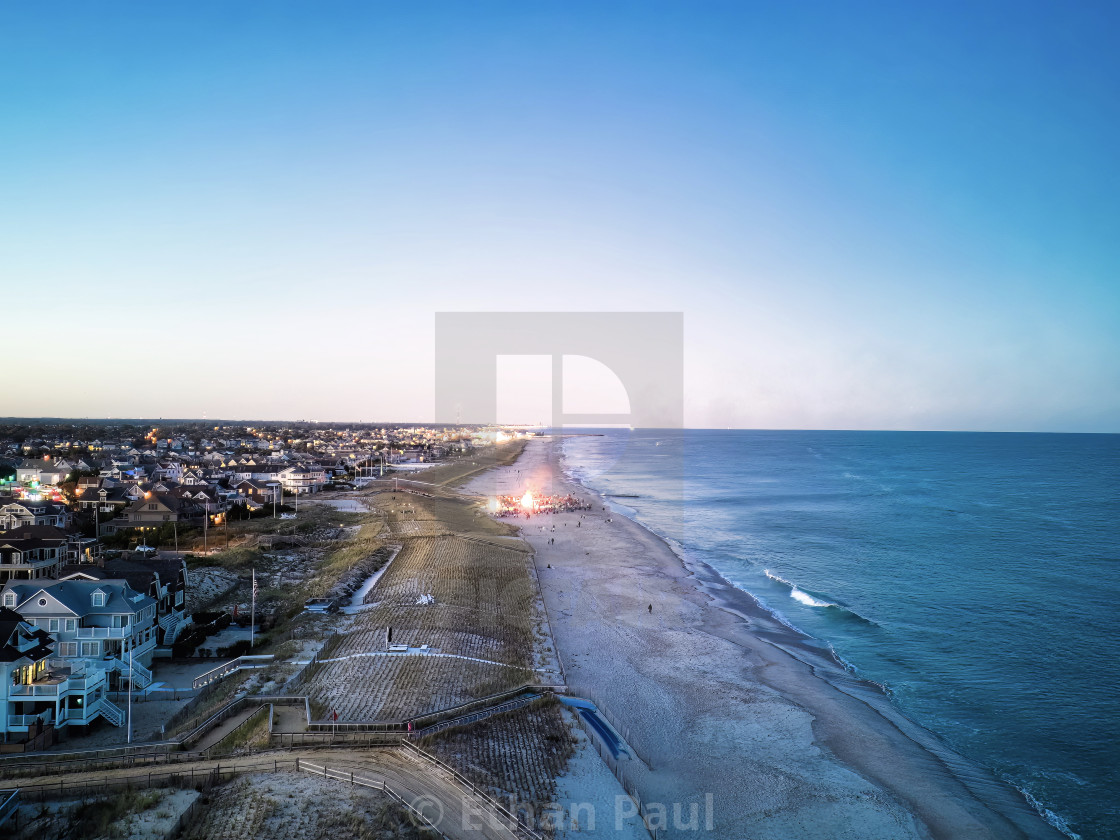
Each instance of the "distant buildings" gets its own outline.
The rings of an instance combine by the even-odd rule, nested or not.
[[[0,533],[0,583],[12,580],[30,580],[56,577],[59,569],[66,559],[70,536],[56,528],[41,526],[25,526]]]
[[[0,506],[0,532],[26,526],[47,526],[65,529],[70,526],[71,514],[64,503],[39,500],[12,502]]]
[[[257,511],[282,502],[285,496],[315,494],[329,487],[370,480],[399,464],[420,464],[471,451],[477,430],[422,427],[345,428],[316,423],[266,427],[181,425],[170,429],[62,424],[34,429],[0,424],[0,750],[38,743],[54,729],[86,725],[100,718],[118,726],[124,723],[124,712],[109,699],[109,691],[149,686],[153,657],[167,654],[191,619],[185,612],[189,574],[180,558],[105,559],[100,539],[168,544],[182,530],[217,521],[235,505]]]

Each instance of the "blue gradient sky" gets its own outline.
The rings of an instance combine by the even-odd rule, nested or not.
[[[0,415],[431,419],[433,312],[453,310],[668,310],[685,312],[687,423],[697,426],[1120,431],[1120,65],[1115,4],[684,3],[6,3],[0,10],[0,307],[8,342]]]

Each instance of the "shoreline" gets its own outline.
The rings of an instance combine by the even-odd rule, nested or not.
[[[939,735],[908,716],[904,710],[895,705],[893,692],[889,686],[859,674],[857,668],[838,654],[830,642],[816,637],[791,623],[780,612],[765,605],[747,589],[728,580],[715,567],[703,560],[689,560],[684,555],[684,548],[639,519],[642,510],[628,506],[629,500],[643,498],[638,494],[621,494],[596,491],[560,466],[564,479],[607,501],[607,505],[638,526],[660,539],[677,558],[686,572],[695,579],[697,587],[709,594],[717,607],[735,615],[749,623],[750,617],[736,605],[745,598],[752,614],[756,612],[790,632],[802,643],[793,648],[781,648],[811,667],[817,666],[822,658],[835,669],[840,681],[848,683],[865,696],[864,700],[881,697],[886,701],[884,716],[901,722],[900,732],[912,731],[918,737],[908,736],[942,760],[951,770],[965,780],[978,773],[987,775],[982,784],[1002,786],[1014,798],[1018,793],[1037,817],[1067,840],[1079,840],[1082,836],[1070,830],[1062,817],[1049,809],[1028,790],[989,767],[958,752]],[[624,503],[612,503],[612,499],[624,499]],[[834,687],[844,691],[844,686],[834,683]],[[789,586],[795,585],[780,578],[776,578]],[[826,676],[818,672],[817,677],[828,680]]]
[[[570,492],[593,503],[593,511],[535,516],[521,525],[522,537],[531,544],[555,638],[570,684],[590,686],[629,728],[638,749],[654,754],[654,769],[636,766],[626,771],[648,800],[669,803],[701,802],[707,792],[716,796],[716,835],[785,838],[812,837],[1065,838],[1038,813],[1021,791],[953,751],[932,733],[905,717],[881,686],[853,675],[826,645],[785,624],[706,563],[684,560],[666,539],[630,517],[613,512],[606,498],[561,470],[558,437],[532,441],[512,467],[499,467],[471,482],[473,488],[501,494],[529,484],[559,493]]]

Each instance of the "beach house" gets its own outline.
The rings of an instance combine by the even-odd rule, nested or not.
[[[306,494],[318,492],[326,482],[326,473],[320,466],[312,464],[289,467],[276,474],[285,492],[297,494]]]
[[[20,528],[0,533],[0,583],[10,580],[29,580],[55,577],[60,566],[66,559],[70,537],[58,529],[41,526],[24,526]]]
[[[71,518],[69,511],[64,504],[46,501],[19,501],[0,506],[0,530],[9,530],[28,525],[49,526],[65,529],[70,526]]]
[[[4,745],[32,741],[38,749],[53,727],[85,725],[101,716],[117,727],[125,722],[121,709],[107,699],[106,671],[95,663],[80,660],[64,663],[53,658],[54,640],[46,631],[33,625],[9,608],[0,608],[0,731]]]
[[[157,644],[156,600],[144,593],[134,591],[124,579],[92,580],[72,580],[27,582],[9,581],[0,592],[0,606],[13,610],[34,627],[44,630],[56,641],[55,654],[61,661],[84,660],[108,670],[112,685],[119,687],[131,679],[135,688],[145,688],[151,681],[150,667]]]
[[[105,562],[103,566],[68,566],[61,570],[61,580],[84,580],[89,581],[124,580],[135,592],[146,592],[156,603],[157,655],[170,656],[170,648],[191,619],[186,613],[186,594],[189,580],[186,561],[182,559],[147,558],[143,559],[116,559]]]

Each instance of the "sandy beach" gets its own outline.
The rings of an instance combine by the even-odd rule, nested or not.
[[[854,679],[816,644],[780,623],[707,567],[688,568],[660,537],[609,509],[604,499],[565,478],[559,468],[556,438],[533,439],[515,465],[496,468],[472,481],[466,490],[483,495],[519,494],[529,487],[551,494],[574,494],[591,503],[591,510],[517,520],[533,549],[549,618],[569,686],[594,695],[620,725],[639,758],[623,764],[645,801],[665,804],[665,836],[690,836],[705,827],[689,828],[689,805],[712,797],[713,835],[723,838],[1018,838],[1063,838],[1013,788],[949,750],[938,739],[903,716],[877,687]]]

